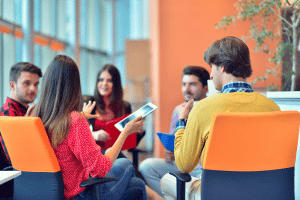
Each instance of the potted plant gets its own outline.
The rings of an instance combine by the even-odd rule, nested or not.
[[[282,79],[282,86],[280,87],[274,84],[268,86],[268,91],[276,91],[280,90],[285,91],[294,91],[298,89],[296,79],[300,74],[299,66],[300,60],[296,55],[300,53],[297,48],[299,44],[300,22],[300,0],[238,0],[236,6],[238,12],[231,16],[226,16],[216,24],[216,28],[221,28],[225,29],[232,24],[239,20],[245,21],[248,20],[251,22],[251,27],[249,31],[250,34],[243,37],[244,40],[251,39],[255,41],[255,46],[254,51],[266,54],[269,58],[270,66],[265,72],[265,76],[256,77],[252,83],[254,85],[259,81],[266,81],[269,76],[271,75]],[[270,49],[271,44],[275,41],[278,41],[276,45],[276,49]],[[282,74],[279,67],[279,66],[282,66]]]

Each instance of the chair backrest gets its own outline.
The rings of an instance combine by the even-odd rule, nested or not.
[[[207,145],[206,159],[203,165],[203,170],[201,180],[201,200],[212,199],[250,200],[259,199],[267,199],[272,200],[279,199],[294,199],[294,170],[297,148],[299,131],[300,113],[296,111],[273,111],[275,112],[237,113],[219,113],[213,117],[210,131],[206,145]]]
[[[206,159],[203,169],[233,171],[257,171],[270,170],[294,167],[295,163],[298,140],[299,130],[300,115],[298,111],[277,111],[273,112],[234,113],[219,113],[213,117],[209,137],[206,145],[208,145]]]
[[[59,165],[42,122],[40,118],[34,117],[16,117],[0,116],[0,130],[14,169],[22,171],[22,175],[14,179],[14,199],[38,199],[43,197],[49,199],[59,199],[63,198],[63,180]]]

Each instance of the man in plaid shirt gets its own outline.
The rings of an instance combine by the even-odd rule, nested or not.
[[[33,102],[37,96],[39,81],[40,77],[42,77],[42,73],[40,69],[34,65],[30,63],[24,62],[20,62],[13,65],[10,71],[10,75],[9,79],[10,81],[9,85],[11,90],[10,97],[7,97],[6,101],[0,109],[0,116],[24,116],[26,113],[28,108],[28,104]],[[11,165],[10,160],[0,133],[0,141],[1,145],[0,150],[0,170],[6,167]],[[5,194],[12,196],[12,181],[1,186],[0,189],[1,190],[5,191]],[[4,193],[0,192],[1,194],[0,199]]]

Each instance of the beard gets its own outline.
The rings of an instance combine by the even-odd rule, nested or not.
[[[198,101],[201,100],[202,93],[195,93],[197,94],[189,92],[184,92],[184,98],[186,102],[192,99],[194,99],[194,101]],[[186,96],[189,95],[188,97]]]
[[[28,104],[33,102],[36,98],[36,96],[35,92],[32,92],[28,94],[24,94],[24,93],[17,92],[17,96],[20,102],[21,101],[23,103]],[[31,96],[32,95],[34,96]]]
[[[30,99],[22,97],[18,99],[20,100],[20,101],[27,104],[32,103],[35,99],[37,97],[32,98],[34,99]]]

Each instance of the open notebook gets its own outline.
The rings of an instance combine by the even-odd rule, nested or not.
[[[174,145],[175,139],[175,135],[165,134],[167,133],[162,133],[158,132],[157,134],[159,137],[162,143],[167,150],[174,152]]]

